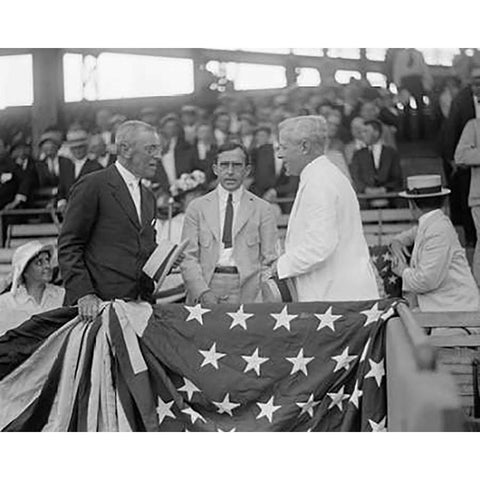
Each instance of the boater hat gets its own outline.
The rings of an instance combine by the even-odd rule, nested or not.
[[[416,176],[411,176],[407,177],[407,187],[406,191],[400,192],[398,196],[405,198],[424,198],[440,196],[444,196],[450,194],[450,190],[441,186],[441,175],[418,175]]]
[[[88,145],[88,141],[89,137],[87,132],[83,130],[72,130],[67,132],[66,139],[66,143],[68,147],[75,147],[84,146]]]
[[[159,290],[165,278],[169,273],[174,263],[183,252],[187,246],[189,241],[186,239],[177,245],[167,240],[161,241],[160,243],[153,252],[145,264],[142,270],[146,275],[156,282],[155,292]]]

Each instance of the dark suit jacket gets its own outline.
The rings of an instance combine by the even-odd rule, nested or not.
[[[71,193],[58,243],[58,259],[66,290],[65,305],[74,305],[79,298],[95,292],[103,301],[118,298],[136,298],[140,295],[144,300],[150,300],[153,289],[153,283],[142,271],[145,262],[156,247],[154,223],[155,217],[155,199],[152,193],[142,185],[141,190],[141,200],[142,224],[140,225],[133,201],[126,184],[114,165],[83,177],[76,182],[72,188]]]
[[[4,208],[9,203],[14,200],[15,196],[18,192],[19,186],[21,181],[20,176],[20,170],[10,158],[0,159],[0,210]]]
[[[298,177],[288,177],[285,172],[285,168],[282,168],[279,175],[276,175],[274,149],[272,144],[266,144],[254,149],[251,156],[252,161],[253,177],[254,179],[250,189],[257,196],[262,197],[269,189],[274,188],[279,197],[283,197],[294,196],[298,187]]]
[[[38,184],[38,178],[34,160],[30,157],[21,161],[17,161],[16,167],[18,171],[19,182],[17,194],[25,195],[26,199],[25,205],[27,205],[31,199],[32,194],[34,190]]]
[[[380,160],[379,170],[376,169],[373,158],[368,148],[363,148],[355,152],[352,159],[351,169],[351,173],[355,188],[358,193],[364,193],[366,187],[384,187],[389,191],[397,191],[401,189],[403,182],[399,156],[397,152],[393,148],[383,145]]]
[[[102,169],[101,165],[97,161],[88,159],[83,166],[76,180],[75,177],[75,169],[73,161],[67,158],[59,157],[59,185],[58,189],[57,200],[64,199],[68,200],[71,187],[80,178],[85,175]]]
[[[35,167],[37,172],[38,180],[38,184],[39,188],[50,187],[58,187],[59,181],[59,177],[50,172],[48,168],[47,162],[44,158],[44,160],[37,160],[35,163]],[[59,156],[59,165],[62,158],[62,162],[69,159]]]
[[[200,170],[204,172],[206,177],[206,181],[207,185],[216,180],[212,167],[215,162],[217,154],[218,148],[216,144],[212,144],[206,154],[206,158],[202,160],[200,159],[198,151],[198,140],[196,140],[193,149],[193,153],[194,161],[193,170]]]
[[[193,147],[187,142],[183,138],[179,137],[175,146],[174,152],[175,162],[175,166],[177,178],[181,176],[181,174],[186,173],[190,173],[194,168],[195,159],[195,155]]]

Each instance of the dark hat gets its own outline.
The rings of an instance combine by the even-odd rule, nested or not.
[[[39,147],[41,147],[41,145],[47,141],[50,141],[54,143],[58,146],[60,146],[59,137],[58,133],[51,131],[49,131],[42,134],[39,140]]]

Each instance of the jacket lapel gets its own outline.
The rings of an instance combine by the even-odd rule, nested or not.
[[[215,190],[204,197],[207,204],[207,208],[203,212],[205,218],[210,229],[218,241],[220,241],[220,236],[219,213],[219,206],[218,195],[217,190]]]
[[[113,164],[112,166],[108,168],[110,172],[110,178],[108,182],[112,195],[119,204],[126,214],[127,216],[137,229],[140,229],[140,225],[136,209],[127,186],[117,169]]]
[[[235,219],[233,227],[233,237],[235,237],[245,224],[248,220],[251,213],[249,206],[253,202],[253,198],[249,192],[244,191],[241,197],[240,203],[237,216],[235,214]]]
[[[145,228],[155,217],[155,213],[151,208],[147,200],[148,196],[147,188],[141,183],[141,211],[142,227]]]

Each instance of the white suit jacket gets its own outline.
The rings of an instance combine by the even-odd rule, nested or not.
[[[347,177],[323,155],[307,165],[301,173],[299,187],[289,220],[285,244],[285,254],[279,258],[277,269],[280,278],[294,277],[299,301],[340,301],[376,299],[379,295],[367,245],[363,233],[358,201],[355,193]]]
[[[416,294],[419,307],[421,311],[473,311],[479,309],[479,293],[463,249],[459,242],[457,234],[450,220],[442,211],[438,210],[434,212],[418,226],[401,233],[395,237],[404,245],[409,246],[414,245],[409,268],[405,269],[402,276],[404,290]]]

